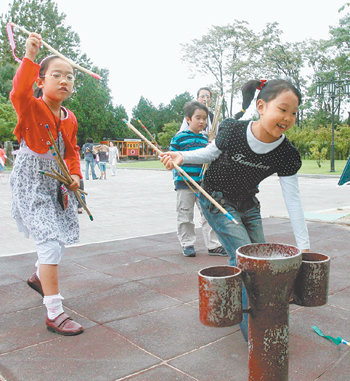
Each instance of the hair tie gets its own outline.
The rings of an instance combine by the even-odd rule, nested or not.
[[[241,112],[245,113],[246,111],[246,110],[242,108],[241,111]]]
[[[262,90],[262,89],[265,85],[267,81],[266,79],[262,79],[261,81],[260,79],[260,84],[257,88],[258,90]]]

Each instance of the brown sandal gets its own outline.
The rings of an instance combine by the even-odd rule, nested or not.
[[[53,320],[51,320],[47,318],[46,321],[47,329],[50,331],[63,335],[67,336],[71,336],[81,334],[84,330],[82,326],[78,323],[76,322],[65,313],[64,312],[58,316]]]

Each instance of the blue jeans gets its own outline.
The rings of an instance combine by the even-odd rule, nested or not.
[[[260,205],[257,199],[253,198],[255,205],[245,211],[238,210],[232,206],[225,203],[223,207],[240,223],[237,225],[231,221],[210,202],[206,197],[201,194],[199,198],[203,213],[205,217],[217,235],[218,239],[224,247],[229,256],[229,265],[236,266],[236,250],[241,246],[253,243],[263,243],[265,242],[260,211]],[[248,340],[248,314],[244,313],[242,322],[240,324],[241,331],[246,341]],[[248,302],[245,288],[243,284],[243,290],[242,301],[244,310],[248,308]],[[221,192],[216,192],[217,196],[217,201],[222,205],[221,201],[223,200]]]
[[[92,158],[85,158],[85,176],[86,180],[89,180],[89,164],[91,167],[92,178],[95,179],[97,178],[94,167],[95,166],[94,159]]]

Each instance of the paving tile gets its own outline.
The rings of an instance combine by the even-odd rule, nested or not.
[[[167,380],[172,381],[193,381],[193,378],[187,375],[180,371],[166,365],[161,365],[151,369],[134,376],[128,378],[128,380],[137,381],[163,381]]]
[[[348,350],[340,359],[323,374],[316,380],[319,381],[325,381],[344,380],[350,379],[350,351]]]
[[[329,290],[329,295],[336,293],[350,286],[349,265],[349,259],[345,256],[341,256],[331,259],[330,266]]]
[[[124,278],[117,277],[113,277],[109,275],[88,269],[83,271],[83,272],[63,277],[60,277],[60,292],[63,297],[67,300],[71,298],[109,289],[126,282]]]
[[[209,256],[206,252],[203,254],[197,252],[197,257],[185,257],[180,253],[173,255],[166,256],[166,257],[162,256],[159,258],[165,261],[179,265],[184,272],[196,274],[197,275],[199,270],[208,267],[220,265],[228,265],[228,257],[213,256]]]
[[[118,321],[111,322],[106,325],[112,328],[141,347],[163,359],[169,359],[189,351],[193,350],[229,334],[239,329],[239,326],[232,327],[218,328],[208,327],[201,324],[199,320],[199,314],[198,310],[186,305],[181,305],[175,307]]]
[[[29,308],[38,306],[42,305],[42,297],[36,292],[32,289],[23,281],[18,281],[18,282],[5,285],[1,286],[0,291],[0,316],[5,313],[18,311],[25,310]]]
[[[169,361],[170,364],[201,381],[221,381],[225,380],[236,381],[248,380],[248,347],[239,331],[220,340],[210,344],[204,347]]]
[[[315,325],[319,327],[323,333],[333,336],[340,336],[345,337],[349,334],[350,318],[350,313],[339,308],[329,305],[318,307],[304,307],[301,309],[297,310],[290,314],[290,333],[291,335],[303,337],[305,341],[315,343],[312,345],[320,345],[325,344],[332,347],[331,343],[316,334],[311,327]]]
[[[147,257],[165,257],[171,255],[177,254],[181,251],[181,247],[177,244],[175,240],[174,239],[166,244],[157,242],[151,244],[150,242],[148,246],[132,249],[131,248],[128,252],[136,255],[140,255],[141,254]]]
[[[58,335],[47,330],[45,322],[46,316],[46,307],[42,305],[39,307],[31,308],[29,309],[0,315],[0,353],[10,352],[19,349],[40,343],[44,341],[49,341],[57,338]],[[65,312],[84,327],[85,330],[97,324],[85,318],[76,314],[68,308],[65,308]]]
[[[192,301],[198,299],[198,278],[196,273],[190,274],[190,273],[184,274],[177,274],[164,276],[138,281],[143,284],[149,288],[154,290],[162,294],[164,294],[176,299],[186,302]]]
[[[131,253],[124,250],[124,251],[115,252],[95,255],[91,255],[87,257],[83,257],[74,259],[74,263],[78,264],[86,268],[96,270],[96,271],[107,272],[110,268],[133,263],[148,259],[148,257],[143,255]]]
[[[102,323],[119,319],[124,319],[128,317],[173,306],[181,303],[174,299],[151,290],[145,286],[135,282],[129,282],[115,287],[111,289],[97,292],[88,295],[65,300],[65,305],[82,315],[96,322]]]
[[[83,334],[72,337],[59,336],[54,340],[0,356],[0,367],[3,377],[8,380],[60,381],[65,380],[83,381],[90,380],[99,381],[114,380],[142,370],[158,363],[159,359],[145,352],[133,345],[115,332],[102,326],[97,326],[86,330]]]
[[[31,275],[35,269],[35,263],[37,259],[36,253],[30,253],[30,254],[6,257],[0,257],[0,275],[11,275],[23,280],[27,279]]]
[[[183,273],[183,268],[167,261],[156,258],[149,258],[144,260],[137,262],[121,265],[112,266],[104,272],[110,275],[122,277],[126,279],[133,280],[139,280],[158,276],[174,274]]]
[[[345,254],[344,251],[344,245],[343,241],[340,242],[339,240],[332,237],[332,239],[319,239],[318,241],[314,240],[311,240],[311,247],[313,252],[318,252],[327,255],[332,259],[334,259]]]
[[[330,306],[334,306],[339,308],[340,309],[344,310],[344,314],[348,315],[349,317],[350,313],[350,287],[347,288],[342,290],[328,297],[328,303]],[[350,335],[350,328],[349,330],[349,337]]]
[[[278,243],[296,246],[295,240],[293,236],[291,236],[290,232],[283,232],[281,233],[265,234],[265,238],[266,242],[271,243]]]
[[[66,251],[70,250],[68,255],[71,259],[82,258],[86,258],[92,255],[103,254],[107,254],[112,252],[116,252],[121,249],[125,248],[124,240],[114,240],[112,241],[97,243],[88,244],[84,245],[72,246]]]
[[[340,354],[336,347],[326,343],[317,343],[317,346],[313,341],[309,341],[308,338],[303,337],[292,334],[289,339],[289,381],[302,381],[319,380],[319,376],[325,372],[329,366],[335,362],[340,356]],[[342,380],[346,381],[342,378],[336,378],[331,381]]]
[[[5,273],[0,275],[0,287],[6,285],[7,285],[18,282],[20,279],[17,277],[11,274],[7,274]]]

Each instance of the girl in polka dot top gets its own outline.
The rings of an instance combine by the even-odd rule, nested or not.
[[[242,111],[235,115],[235,119],[226,119],[220,124],[216,138],[211,144],[204,148],[193,151],[181,152],[167,152],[161,155],[161,160],[168,169],[173,169],[173,162],[179,165],[187,163],[211,163],[205,175],[203,187],[214,198],[238,221],[238,225],[232,223],[201,194],[200,203],[205,217],[217,235],[230,257],[229,264],[234,266],[236,262],[235,252],[238,247],[252,243],[261,243],[265,242],[259,202],[255,195],[259,192],[258,187],[260,182],[274,173],[278,175],[298,248],[304,251],[309,251],[310,244],[299,193],[297,173],[301,166],[301,159],[299,153],[286,137],[284,133],[294,125],[298,108],[301,102],[300,92],[288,81],[279,79],[266,82],[254,80],[246,83],[242,88],[243,98],[243,106]],[[238,120],[249,106],[258,88],[259,90],[256,105],[260,118],[256,121],[242,121]],[[242,335],[247,339],[247,333],[248,323],[246,318],[241,324]],[[244,305],[248,304],[244,294]]]

